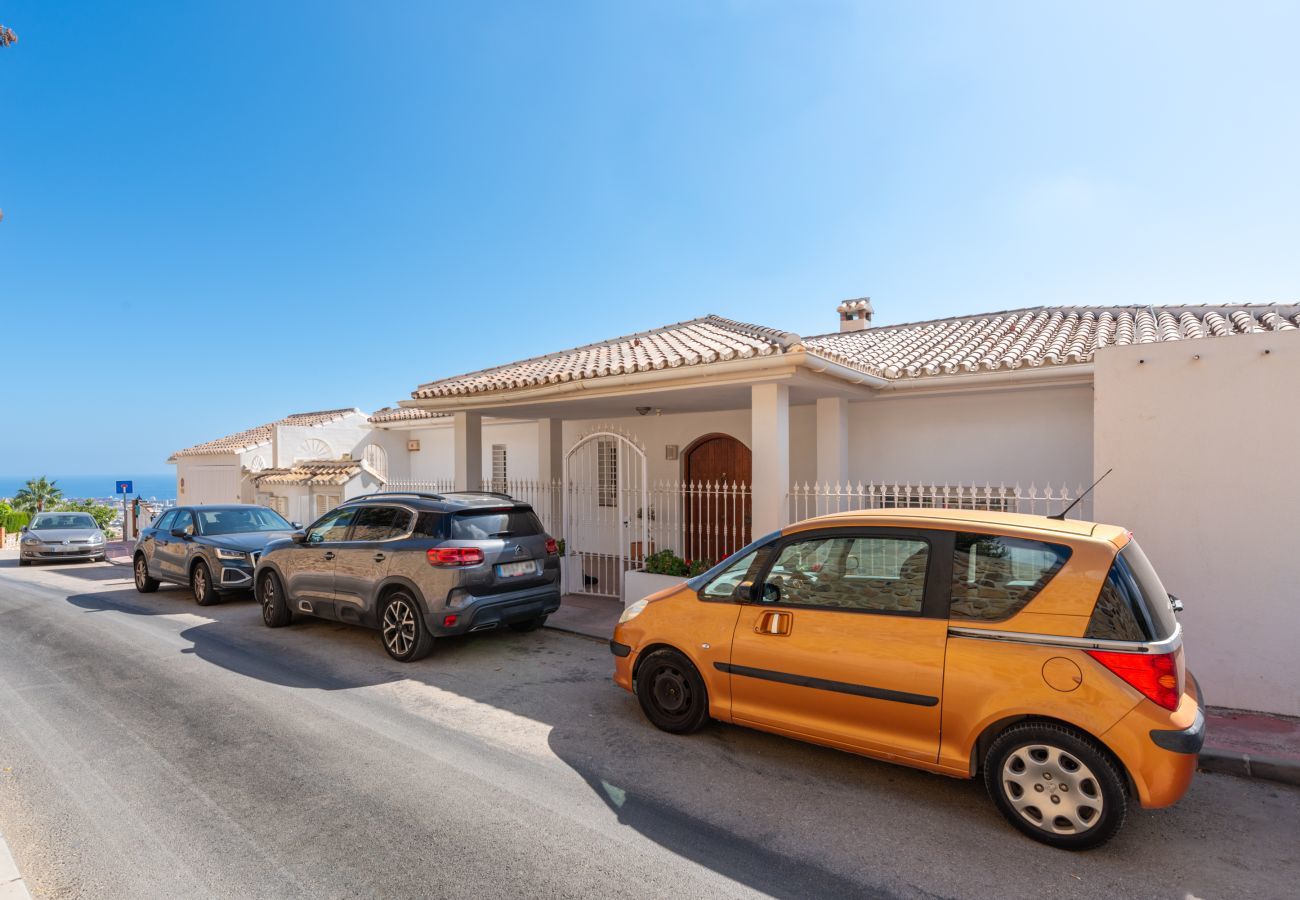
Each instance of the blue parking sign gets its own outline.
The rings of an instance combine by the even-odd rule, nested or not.
[[[116,481],[116,493],[121,494],[128,494],[133,492],[133,485],[132,481]]]

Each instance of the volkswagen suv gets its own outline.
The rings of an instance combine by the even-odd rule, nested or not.
[[[1121,828],[1130,798],[1147,809],[1172,805],[1187,791],[1205,733],[1199,689],[1185,667],[1178,609],[1130,532],[1111,525],[969,510],[896,509],[837,514],[804,521],[753,543],[702,575],[629,606],[614,633],[615,683],[634,693],[650,722],[671,733],[690,733],[714,718],[955,777],[982,776],[996,806],[1012,825],[1039,841],[1071,850],[1098,846]]]
[[[258,563],[254,579],[266,626],[286,626],[297,613],[378,629],[385,649],[394,660],[410,663],[430,653],[434,638],[507,627],[517,631],[535,631],[560,605],[558,543],[547,534],[532,508],[505,495],[485,492],[451,492],[440,494],[377,493],[345,502],[302,531],[269,547]]]

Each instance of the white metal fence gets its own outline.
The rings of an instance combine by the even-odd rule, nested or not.
[[[1032,482],[1029,487],[983,484],[922,484],[900,483],[812,484],[806,483],[793,485],[788,495],[790,522],[836,512],[870,509],[905,508],[934,508],[1002,511],[1042,515],[1058,514],[1082,494],[1086,487],[1079,485],[1072,490],[1063,483],[1058,487],[1048,485],[1041,489]],[[1067,514],[1072,519],[1088,519],[1092,513],[1092,496],[1088,495]]]

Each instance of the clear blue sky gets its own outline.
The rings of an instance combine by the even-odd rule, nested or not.
[[[426,380],[711,312],[810,334],[832,330],[837,300],[871,294],[880,323],[1042,304],[1294,301],[1300,294],[1300,133],[1297,4],[1077,4],[749,2],[157,2],[103,3],[0,0],[0,17],[20,38],[0,54],[0,314],[6,387],[0,397],[0,474],[164,471],[170,450],[304,409],[390,404]]]

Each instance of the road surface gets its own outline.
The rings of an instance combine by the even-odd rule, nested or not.
[[[1165,811],[1134,810],[1122,835],[1101,850],[1076,855],[1052,850],[1021,837],[995,814],[979,783],[947,779],[716,723],[694,737],[673,737],[649,727],[632,697],[611,684],[608,648],[598,641],[552,631],[491,634],[439,643],[430,659],[404,666],[389,660],[369,631],[317,622],[266,630],[251,600],[201,609],[179,588],[137,595],[125,567],[96,564],[18,568],[12,556],[0,560],[0,826],[33,893],[39,897],[731,897],[1290,897],[1300,880],[1300,791],[1266,782],[1200,774],[1182,805]]]

